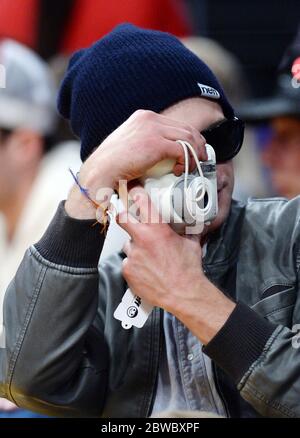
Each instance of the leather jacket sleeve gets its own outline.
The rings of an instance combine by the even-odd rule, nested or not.
[[[28,250],[6,294],[4,304],[4,323],[5,331],[2,335],[2,347],[0,351],[0,395],[7,398],[19,406],[25,408],[49,415],[60,416],[80,416],[89,417],[100,416],[104,403],[108,377],[108,348],[105,341],[99,314],[97,314],[98,294],[98,261],[104,239],[98,227],[91,227],[93,221],[77,221],[66,216],[62,202],[52,223],[39,243]],[[54,239],[54,235],[61,237]]]
[[[252,404],[258,412],[267,417],[300,417],[300,402],[299,398],[300,390],[300,313],[300,285],[298,276],[298,297],[295,304],[293,315],[293,323],[292,327],[277,326],[277,328],[266,344],[261,354],[241,379],[239,383],[239,388],[242,396]]]
[[[281,207],[271,208],[271,214],[265,214],[265,220],[271,230],[275,229],[282,235],[272,240],[274,247],[276,239],[277,248],[276,253],[268,253],[270,261],[264,263],[270,265],[270,273],[275,259],[284,274],[290,268],[295,276],[294,283],[291,287],[290,296],[292,300],[288,301],[283,299],[287,291],[282,292],[281,297],[271,296],[266,300],[277,300],[277,306],[273,309],[273,313],[280,310],[282,317],[279,323],[272,316],[272,312],[268,312],[265,316],[252,309],[245,303],[238,303],[235,310],[222,328],[204,349],[205,353],[221,367],[231,378],[236,384],[242,397],[249,402],[258,413],[265,417],[300,417],[300,280],[300,210],[299,197],[293,200],[281,202]],[[270,216],[272,220],[272,229],[270,225]],[[257,219],[261,220],[261,213]]]
[[[77,221],[67,217],[62,203],[55,217],[42,239],[28,250],[18,271],[6,294],[4,305],[4,316],[5,332],[0,347],[0,397],[5,397],[22,407],[49,415],[93,417],[101,416],[108,386],[109,352],[104,336],[104,314],[98,311],[98,262],[104,239],[97,227],[92,227],[93,221]],[[236,384],[243,398],[247,400],[260,415],[267,417],[300,417],[299,395],[300,391],[300,337],[294,333],[291,326],[274,324],[243,303],[238,303],[235,310],[220,331],[204,349],[205,353],[223,369]],[[296,223],[293,235],[295,250],[295,266],[297,270],[298,280],[292,325],[300,324],[299,272],[300,260],[299,224]],[[115,288],[121,288],[117,282]],[[104,279],[101,283],[106,288]]]

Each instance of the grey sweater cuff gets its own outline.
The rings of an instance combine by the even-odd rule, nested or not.
[[[259,357],[262,353],[267,341],[275,330],[277,326],[269,322],[246,305],[239,302],[225,324],[212,340],[203,348],[203,352],[208,356],[230,376],[238,383],[249,368]]]
[[[95,224],[95,220],[79,220],[69,217],[64,208],[65,203],[64,201],[59,204],[58,210],[55,215],[42,238],[34,246],[45,259],[56,264],[72,267],[85,268],[93,268],[97,267],[99,259],[103,246],[105,238],[104,234],[101,234],[101,225]]]

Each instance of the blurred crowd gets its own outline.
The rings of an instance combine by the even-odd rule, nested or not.
[[[215,73],[240,116],[247,124],[244,147],[235,160],[236,174],[235,198],[245,202],[248,197],[282,196],[289,198],[297,196],[300,191],[300,39],[297,35],[300,7],[295,1],[291,10],[283,5],[270,9],[270,1],[248,2],[206,0],[127,0],[66,0],[59,2],[44,0],[27,0],[24,8],[24,0],[0,0],[0,68],[1,79],[0,84],[0,303],[27,247],[39,239],[50,221],[59,201],[65,197],[72,183],[68,168],[76,172],[80,166],[78,141],[65,123],[58,117],[55,106],[57,90],[71,54],[76,50],[88,46],[122,22],[131,22],[143,27],[171,32],[182,39],[183,43],[209,65]],[[18,409],[9,402],[0,400],[0,417],[38,416]],[[121,244],[112,227],[109,242],[105,245],[104,257]],[[263,15],[267,9],[269,16]]]

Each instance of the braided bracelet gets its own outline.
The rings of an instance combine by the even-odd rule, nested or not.
[[[73,178],[75,183],[78,187],[83,196],[91,203],[96,210],[101,209],[101,213],[102,221],[104,222],[99,222],[101,221],[97,219],[97,211],[96,214],[96,222],[92,225],[94,226],[99,223],[99,224],[103,225],[103,227],[101,231],[101,233],[106,232],[108,225],[108,207],[105,207],[98,203],[90,197],[88,190],[88,189],[85,188],[80,184],[78,174],[79,176],[79,172],[75,175],[73,171],[69,168],[69,172],[70,172]]]

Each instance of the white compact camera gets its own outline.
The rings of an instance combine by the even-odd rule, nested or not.
[[[156,165],[152,172],[148,173],[142,180],[145,189],[151,198],[162,217],[164,222],[169,223],[175,231],[182,232],[183,228],[188,226],[191,233],[191,227],[196,227],[201,233],[201,225],[208,224],[217,216],[218,210],[217,184],[216,169],[216,158],[214,149],[208,143],[206,146],[208,160],[204,162],[197,162],[200,166],[197,166],[198,174],[195,170],[191,175],[186,172],[181,176],[177,177],[171,172],[174,162],[165,163],[166,161]],[[185,145],[189,145],[185,142],[179,142]]]
[[[170,224],[174,230],[180,233],[200,234],[203,230],[204,224],[210,223],[216,216],[218,212],[217,184],[216,171],[216,159],[214,150],[210,145],[206,145],[208,160],[200,163],[191,145],[186,142],[179,141],[184,150],[185,156],[185,172],[182,176],[178,177],[171,173],[174,165],[174,160],[165,160],[152,168],[141,180],[153,203],[160,213],[164,221]],[[114,318],[120,321],[124,329],[129,329],[133,326],[139,328],[143,327],[149,316],[153,308],[150,304],[143,300],[128,289],[114,313]],[[194,172],[191,174],[188,173],[189,162],[188,149],[191,152],[195,159],[197,165],[198,175]],[[117,202],[115,205],[116,210],[121,209]]]

